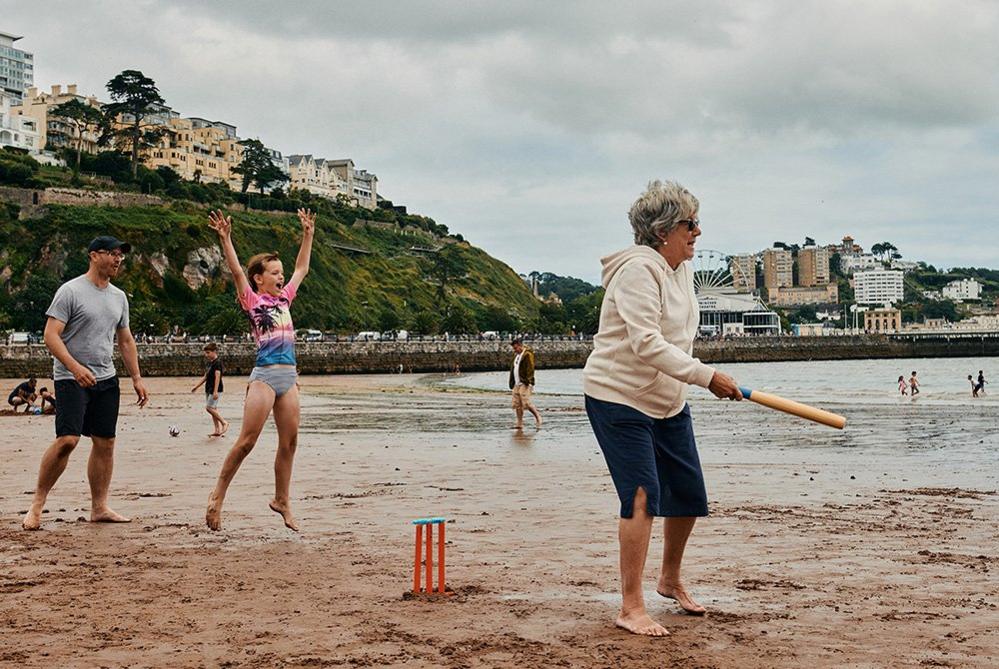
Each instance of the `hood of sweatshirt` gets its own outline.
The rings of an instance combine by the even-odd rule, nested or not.
[[[634,245],[601,258],[602,270],[602,286],[606,289],[614,275],[628,261],[637,257],[647,258],[662,267],[667,273],[672,274],[676,271],[669,265],[660,253],[650,247],[642,245]]]

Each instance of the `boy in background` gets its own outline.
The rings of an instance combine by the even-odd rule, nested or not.
[[[218,410],[218,402],[223,389],[223,365],[219,358],[217,345],[212,341],[204,346],[204,354],[207,362],[205,375],[202,379],[191,391],[195,392],[204,383],[206,395],[205,407],[206,411],[212,418],[215,431],[208,436],[213,437],[219,437],[224,435],[228,428],[229,424],[221,415]]]

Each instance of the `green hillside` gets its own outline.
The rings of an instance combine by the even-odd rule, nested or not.
[[[530,328],[537,324],[540,305],[514,270],[458,237],[436,237],[432,220],[388,210],[374,212],[343,206],[324,206],[320,211],[310,274],[299,293],[294,312],[296,327],[348,332],[405,328],[418,333]],[[19,221],[15,205],[0,205],[0,329],[39,331],[44,326],[44,312],[58,284],[85,271],[87,264],[86,244],[98,234],[112,234],[134,245],[124,270],[115,282],[130,295],[133,331],[161,334],[174,324],[193,334],[244,331],[247,323],[235,304],[234,289],[213,257],[201,261],[191,253],[212,256],[218,239],[206,223],[207,208],[180,199],[162,207],[112,208],[50,205],[42,218]],[[233,238],[242,261],[263,250],[279,252],[290,277],[298,247],[300,226],[293,213],[233,212]],[[369,217],[392,229],[354,225],[356,217]],[[206,283],[195,287],[183,274],[186,265],[190,275],[202,274]],[[161,275],[156,266],[162,268],[162,255],[169,262]]]

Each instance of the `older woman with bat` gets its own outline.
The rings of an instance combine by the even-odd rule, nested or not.
[[[619,540],[623,603],[615,624],[638,635],[663,636],[669,632],[646,613],[641,580],[650,541],[653,517],[664,516],[665,542],[656,592],[675,601],[688,613],[702,615],[706,610],[687,593],[679,574],[685,546],[697,517],[708,515],[707,498],[686,397],[688,383],[706,387],[717,397],[740,400],[744,397],[734,379],[692,358],[692,345],[699,323],[699,311],[693,287],[692,257],[700,228],[697,198],[677,183],[653,181],[632,206],[629,214],[635,245],[603,258],[602,283],[605,289],[598,332],[584,371],[585,404],[590,423],[603,453],[620,500]]]

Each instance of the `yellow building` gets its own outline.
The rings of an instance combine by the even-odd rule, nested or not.
[[[21,104],[10,108],[11,115],[24,117],[33,121],[38,133],[38,146],[40,150],[65,146],[75,148],[76,144],[74,128],[55,117],[50,116],[50,110],[58,105],[76,99],[85,104],[99,110],[101,106],[96,97],[79,95],[77,84],[70,84],[63,90],[62,85],[52,85],[49,93],[41,92],[35,87],[28,88],[25,92]],[[96,153],[99,133],[95,130],[83,134],[82,151],[89,153]]]
[[[793,285],[793,263],[791,251],[785,249],[772,248],[764,250],[763,255],[764,285],[768,290],[790,287]]]
[[[901,330],[901,312],[897,309],[871,309],[864,312],[864,329],[868,332],[897,332]]]
[[[830,252],[824,247],[809,246],[801,249],[798,253],[798,267],[799,285],[808,287],[813,286],[821,286],[830,283]]]
[[[184,179],[206,182],[227,182],[235,191],[241,188],[242,176],[232,171],[242,160],[242,148],[235,134],[235,127],[220,123],[215,124],[196,118],[169,118],[165,127],[165,132],[156,146],[143,152],[144,164],[152,170],[160,166],[170,167]]]
[[[768,302],[774,306],[793,306],[823,304],[829,304],[838,302],[838,284],[830,283],[823,286],[807,287],[802,286],[774,288],[768,289]]]

